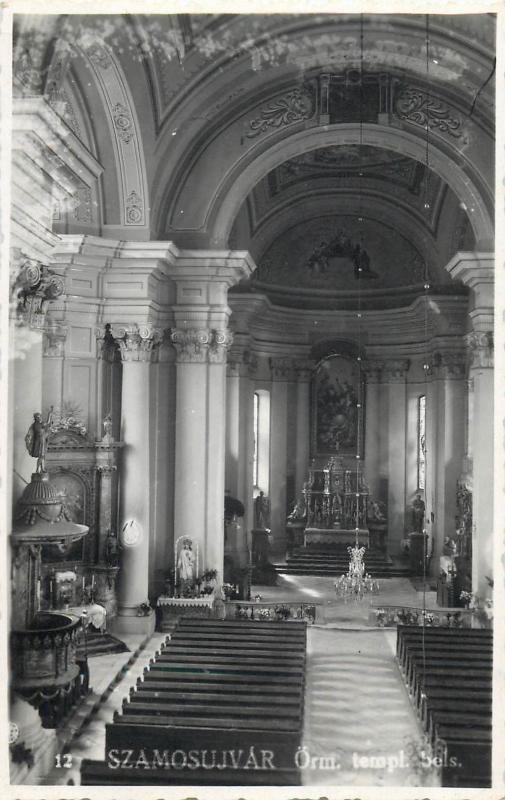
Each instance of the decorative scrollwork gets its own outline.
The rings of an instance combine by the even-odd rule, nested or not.
[[[91,62],[102,69],[108,69],[112,63],[110,56],[105,47],[98,43],[95,43],[87,49],[87,55]]]
[[[408,121],[425,128],[436,128],[442,133],[447,134],[455,138],[459,138],[463,135],[461,118],[443,101],[416,87],[410,86],[402,86],[396,96],[394,106],[394,112],[400,119]]]
[[[246,134],[248,138],[253,138],[265,132],[270,128],[277,129],[293,123],[309,119],[313,111],[313,104],[309,95],[305,92],[297,88],[291,91],[261,108],[259,116],[249,122],[250,131]]]
[[[126,224],[136,225],[142,223],[143,219],[143,200],[134,189],[128,196],[126,200],[125,215],[126,213]]]
[[[131,115],[129,109],[121,103],[116,103],[112,109],[114,125],[118,134],[119,139],[124,143],[128,144],[134,136],[135,132]]]

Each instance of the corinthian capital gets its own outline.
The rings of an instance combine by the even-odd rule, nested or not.
[[[176,351],[178,363],[225,363],[227,350],[232,342],[232,333],[226,329],[219,330],[209,329],[183,328],[185,329],[172,329],[171,334],[171,340]]]
[[[124,362],[151,362],[153,347],[159,343],[162,337],[161,331],[148,325],[131,325],[133,326],[121,327],[110,331],[120,349],[121,360]]]
[[[364,361],[362,365],[362,370],[366,377],[367,383],[376,383],[380,382],[381,378],[382,372],[385,366],[383,361],[370,361]]]
[[[292,358],[286,357],[271,357],[269,361],[272,377],[272,379],[289,381],[294,379],[294,363]]]
[[[411,362],[407,359],[397,359],[393,360],[384,361],[383,372],[384,379],[388,382],[404,381]]]
[[[315,361],[308,359],[300,359],[292,361],[292,369],[293,369],[297,379],[300,382],[306,382],[310,380],[312,376],[315,369]]]
[[[476,368],[492,368],[494,365],[494,341],[492,332],[479,332],[473,331],[465,336],[465,342],[470,353],[471,359],[471,367]]]
[[[61,296],[65,290],[63,278],[35,259],[28,259],[19,250],[13,254],[12,263],[10,296],[11,302],[11,315],[19,322],[26,324],[32,329],[43,330],[50,302]]]
[[[208,350],[209,362],[212,363],[226,363],[227,352],[233,341],[233,335],[231,331],[227,329],[217,330],[213,329],[211,333],[210,341]]]
[[[437,375],[445,379],[461,379],[465,377],[466,369],[466,359],[464,353],[456,352],[438,352],[434,354],[433,362],[433,366],[436,370]]]

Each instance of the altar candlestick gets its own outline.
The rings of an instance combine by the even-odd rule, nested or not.
[[[41,581],[40,576],[37,580],[36,594],[37,606],[37,611],[40,611],[41,607]]]

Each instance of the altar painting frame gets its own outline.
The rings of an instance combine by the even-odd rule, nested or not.
[[[366,406],[366,384],[356,359],[343,354],[331,354],[320,360],[313,375],[311,383],[311,457],[318,458],[337,456],[350,456],[355,457],[357,452],[362,460],[364,456]],[[358,426],[358,410],[356,406],[357,402],[361,402],[361,418]]]

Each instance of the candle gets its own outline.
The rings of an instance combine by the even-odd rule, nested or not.
[[[82,586],[83,602],[84,602],[85,584],[85,577],[83,574],[82,579]]]
[[[41,605],[41,581],[40,576],[37,580],[36,594],[37,606],[37,610],[40,611]]]
[[[95,580],[95,576],[93,572],[92,576],[92,580],[91,587],[93,591],[94,588]]]
[[[54,606],[53,603],[54,598],[53,591],[53,581],[54,580],[50,579],[50,607],[52,610]]]

